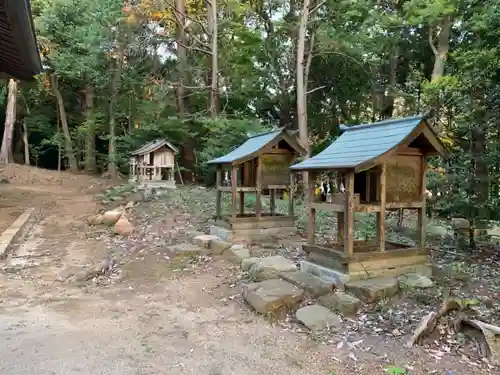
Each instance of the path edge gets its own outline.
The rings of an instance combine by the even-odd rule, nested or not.
[[[36,209],[32,207],[27,209],[6,229],[3,232],[0,236],[0,259],[4,259],[7,255],[7,251],[12,241],[25,225],[27,221],[28,221],[35,210]]]

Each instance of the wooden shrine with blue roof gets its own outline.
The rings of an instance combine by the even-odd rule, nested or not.
[[[290,195],[288,213],[277,213],[276,208],[276,196],[279,191],[293,190],[293,181],[289,167],[299,157],[305,154],[305,150],[294,137],[284,128],[275,130],[250,137],[241,145],[227,154],[208,162],[217,167],[216,187],[217,191],[216,206],[216,222],[210,232],[224,239],[249,239],[255,234],[271,234],[295,231],[295,220],[292,194]],[[221,201],[223,192],[231,194],[231,213],[223,214]],[[245,198],[246,194],[255,194],[255,211],[245,212]],[[270,195],[269,212],[262,212],[261,198],[264,191],[268,191]]]
[[[445,148],[428,123],[425,116],[415,116],[401,119],[347,127],[341,125],[341,136],[322,152],[315,156],[290,167],[294,171],[309,171],[308,199],[309,209],[308,245],[303,248],[308,254],[307,261],[303,262],[303,268],[310,268],[312,272],[323,272],[327,269],[334,271],[329,277],[341,278],[344,282],[350,279],[362,279],[386,275],[395,276],[410,272],[421,272],[425,274],[431,270],[428,264],[428,250],[425,246],[426,162],[428,156],[445,155]],[[418,245],[413,246],[387,241],[385,234],[385,221],[386,211],[396,209],[417,209],[418,221],[417,225]],[[337,212],[337,240],[330,243],[316,244],[316,214],[319,209]],[[369,213],[377,213],[376,239],[359,241],[354,239],[354,216],[356,212]],[[327,201],[318,201],[313,192],[319,175],[326,172],[335,174],[336,188]]]

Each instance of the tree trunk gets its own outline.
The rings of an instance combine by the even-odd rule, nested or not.
[[[60,120],[65,142],[64,141],[65,149],[65,155],[67,158],[69,166],[69,170],[72,172],[78,172],[78,166],[76,158],[74,152],[73,145],[66,115],[63,97],[58,87],[57,79],[52,73],[50,76],[53,92],[56,98],[59,116],[60,116]]]
[[[208,11],[208,30],[210,34],[211,44],[211,66],[210,87],[210,91],[209,112],[212,118],[216,118],[218,115],[219,106],[218,93],[218,34],[217,11],[217,4],[216,0],[206,0]]]
[[[310,152],[308,135],[307,112],[307,95],[305,91],[305,84],[304,77],[305,65],[304,61],[305,51],[305,43],[307,26],[309,11],[310,0],[303,0],[303,5],[300,17],[298,39],[297,44],[296,67],[296,81],[297,103],[297,112],[299,136],[301,144],[305,148],[306,152],[305,158],[310,158]],[[308,184],[308,173],[303,171],[302,179],[303,177],[304,191],[306,191]]]
[[[439,26],[438,34],[437,39],[437,45],[435,45],[433,33],[433,29],[430,27],[429,34],[429,43],[435,57],[434,65],[431,80],[432,84],[433,83],[437,82],[444,74],[445,63],[448,55],[449,49],[449,44],[452,25],[452,15],[445,15],[442,20]]]
[[[189,104],[189,97],[186,92],[188,63],[186,43],[186,34],[185,30],[186,24],[186,17],[185,0],[175,0],[176,15],[176,31],[177,51],[177,56],[178,60],[177,67],[178,82],[177,89],[177,101],[178,113],[180,117],[184,117]],[[193,148],[193,142],[190,136],[186,134],[180,147],[180,160],[181,166],[185,169],[182,173],[182,180],[193,182],[194,178],[193,172],[195,163],[195,158]]]
[[[6,111],[4,132],[0,152],[0,162],[7,164],[11,161],[12,149],[12,142],[13,138],[14,126],[16,118],[16,108],[17,86],[17,82],[13,79],[9,79],[8,89],[7,106]]]
[[[117,102],[118,92],[120,88],[124,53],[124,47],[119,43],[115,68],[111,84],[111,95],[109,103],[109,129],[108,170],[109,175],[112,179],[116,179],[118,176],[116,146],[116,126],[115,107]]]
[[[95,122],[92,116],[93,105],[94,97],[94,90],[91,85],[87,84],[84,91],[84,117],[87,125],[85,158],[85,170],[90,173],[96,172],[96,162],[95,139]]]
[[[29,149],[28,132],[28,128],[25,120],[24,118],[22,122],[23,130],[22,134],[24,146],[24,164],[26,165],[30,165],[30,154]]]

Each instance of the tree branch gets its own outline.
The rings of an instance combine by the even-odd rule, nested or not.
[[[312,9],[310,10],[308,14],[310,15],[312,14],[320,8],[318,7],[321,7],[324,3],[325,5],[326,0],[323,0]]]
[[[310,90],[305,93],[307,95],[312,93],[316,91],[318,91],[322,89],[328,87],[325,85],[321,86],[320,86]]]
[[[439,53],[437,49],[434,44],[433,34],[433,30],[432,26],[429,26],[429,32],[428,39],[430,47],[434,55],[437,56]]]

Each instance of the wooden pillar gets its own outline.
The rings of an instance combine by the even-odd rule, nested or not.
[[[259,218],[261,217],[261,198],[262,182],[261,184],[262,178],[262,161],[261,157],[257,157],[256,162],[256,217]]]
[[[420,196],[422,207],[418,209],[417,231],[419,238],[419,246],[421,249],[425,249],[426,227],[426,175],[427,165],[425,156],[421,156],[420,179]]]
[[[244,195],[244,191],[240,191],[239,194],[239,211],[240,215],[244,215],[245,202]]]
[[[308,179],[307,193],[308,215],[308,244],[312,246],[315,242],[316,222],[316,210],[313,206],[314,202],[314,192],[316,175],[312,172],[305,172],[308,174],[307,181]]]
[[[350,171],[345,174],[345,196],[344,219],[344,250],[347,255],[353,255],[354,239],[353,227],[354,225],[354,171]]]
[[[294,194],[295,176],[293,172],[291,173],[290,174],[290,185],[289,190],[290,188],[289,197],[288,207],[289,209],[289,216],[294,216]]]
[[[345,217],[344,212],[337,212],[337,242],[340,243],[344,242]],[[336,183],[338,188],[336,193],[340,193],[340,187],[342,183],[343,176],[340,176],[340,172],[337,172],[337,174]],[[344,182],[344,186],[345,188],[345,184]]]
[[[385,251],[385,224],[386,202],[386,163],[382,163],[380,167],[379,187],[380,197],[379,199],[380,203],[380,212],[377,212],[377,242],[380,253]]]
[[[238,166],[234,165],[232,166],[231,175],[232,195],[232,218],[236,220],[237,214],[236,206],[237,186],[237,167]]]
[[[216,218],[217,220],[221,219],[222,215],[221,214],[221,199],[222,193],[220,190],[220,188],[222,184],[222,168],[219,166],[217,166],[216,175]]]
[[[276,206],[276,191],[275,189],[271,189],[270,192],[270,211],[271,215],[273,215],[275,214]]]
[[[365,202],[368,203],[370,202],[371,198],[371,173],[368,169],[366,172],[365,170],[366,176],[366,183],[365,198]]]

